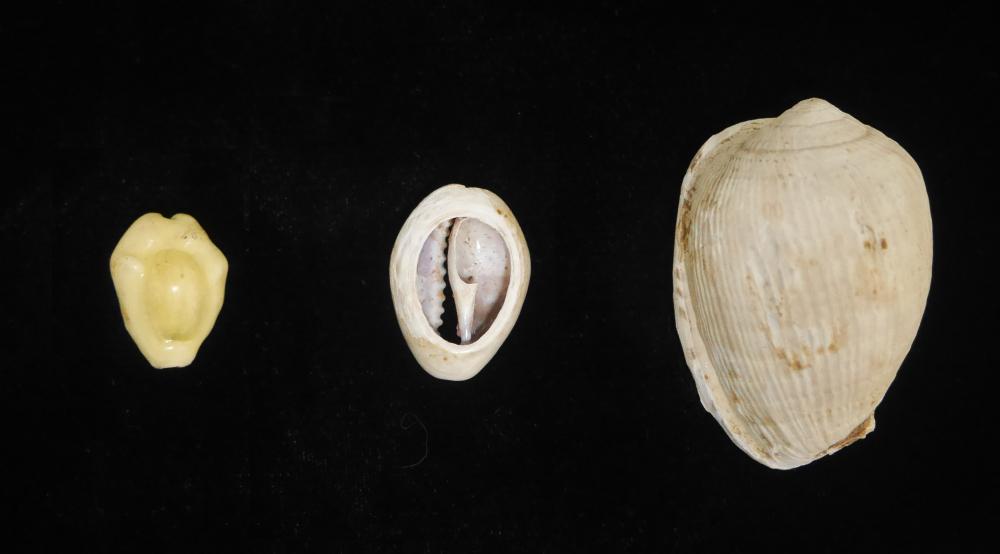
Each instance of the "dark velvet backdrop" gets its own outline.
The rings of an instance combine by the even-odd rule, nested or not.
[[[9,269],[38,303],[18,316],[14,366],[29,370],[11,386],[43,447],[14,501],[20,528],[35,546],[57,537],[100,551],[524,551],[857,551],[957,544],[982,549],[995,508],[980,503],[996,493],[993,464],[980,446],[995,438],[992,393],[982,380],[996,369],[996,349],[989,346],[995,303],[987,270],[995,224],[987,215],[996,147],[998,77],[991,15],[948,5],[933,13],[887,10],[844,13],[840,3],[781,13],[711,5],[689,13],[635,11],[610,5],[571,13],[497,12],[448,4],[367,10],[242,3],[158,10],[129,4],[97,13],[62,14],[68,32],[39,48],[41,74],[60,83],[42,97],[47,123],[35,134],[55,146],[34,187],[4,207],[4,228],[28,264]],[[701,142],[733,122],[773,115],[809,96],[820,96],[897,140],[920,163],[935,221],[935,272],[927,312],[915,344],[877,414],[878,430],[847,450],[791,472],[768,470],[739,451],[699,403],[673,324],[670,267],[680,178]],[[480,375],[462,384],[432,379],[413,360],[397,327],[388,287],[388,253],[407,214],[434,188],[452,182],[490,188],[510,205],[528,239],[534,272],[522,314],[504,347]],[[191,367],[159,371],[149,367],[123,328],[108,270],[109,253],[132,220],[148,211],[193,214],[229,259],[230,273],[223,312]]]

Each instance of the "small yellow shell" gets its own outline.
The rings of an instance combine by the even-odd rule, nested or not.
[[[914,340],[926,303],[931,278],[932,232],[928,199],[921,173],[912,158],[895,142],[820,99],[808,99],[776,117],[737,124],[710,138],[695,156],[684,179],[676,227],[673,270],[675,319],[686,357],[704,407],[715,416],[735,444],[760,463],[779,470],[801,466],[862,438],[874,428],[874,414]]]
[[[150,364],[155,368],[184,367],[193,361],[200,346],[212,329],[223,302],[228,261],[193,217],[178,213],[168,220],[158,213],[149,213],[138,218],[123,235],[111,256],[110,269],[126,329]]]

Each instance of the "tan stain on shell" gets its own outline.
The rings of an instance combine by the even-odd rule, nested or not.
[[[827,450],[831,453],[842,449],[859,440],[864,438],[872,429],[874,426],[874,420],[873,416],[870,416],[851,431],[842,439],[830,446]]]

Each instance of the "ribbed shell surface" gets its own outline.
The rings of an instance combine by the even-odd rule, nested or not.
[[[740,123],[709,139],[691,163],[683,183],[675,237],[673,277],[676,325],[702,401],[738,446],[764,465],[784,469],[800,466],[860,439],[874,428],[874,410],[885,395],[915,337],[924,309],[931,279],[932,235],[928,198],[919,167],[897,143],[818,98],[801,102],[778,117]]]

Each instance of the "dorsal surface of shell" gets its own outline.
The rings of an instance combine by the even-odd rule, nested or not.
[[[754,120],[735,125],[710,138],[695,156],[683,181],[675,234],[673,274],[676,326],[703,404],[740,448],[761,463],[780,470],[800,466],[845,447],[874,429],[874,410],[886,393],[914,339],[924,310],[931,280],[932,234],[929,203],[921,172],[911,157],[895,142],[819,98],[799,103],[776,118]]]

